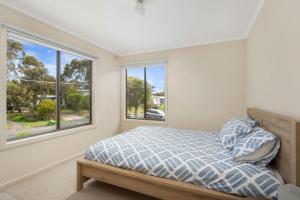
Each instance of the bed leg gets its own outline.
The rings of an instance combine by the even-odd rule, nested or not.
[[[77,191],[79,191],[83,189],[83,184],[85,181],[85,179],[82,175],[82,168],[80,163],[77,163]]]

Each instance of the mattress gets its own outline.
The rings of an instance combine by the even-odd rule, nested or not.
[[[154,176],[171,179],[194,184],[227,193],[250,197],[265,197],[275,199],[277,198],[278,187],[283,184],[282,180],[278,174],[266,167],[258,166],[251,164],[238,162],[234,161],[229,150],[222,148],[217,133],[179,129],[156,127],[138,127],[127,132],[108,138],[90,146],[85,155],[85,159],[99,162],[113,166],[137,171]]]

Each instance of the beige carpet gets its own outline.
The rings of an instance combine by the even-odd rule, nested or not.
[[[65,163],[55,167],[38,175],[6,188],[3,191],[18,200],[64,200],[68,197],[73,193],[76,192],[76,159]]]
[[[124,189],[107,184],[95,181],[90,181],[92,182],[87,183],[85,187],[82,191],[74,193],[69,198],[68,196],[67,200],[157,200],[154,198],[150,197]]]
[[[86,184],[84,189],[80,192],[76,192],[76,159],[74,159],[45,172],[7,188],[3,189],[3,194],[0,190],[0,200],[69,200],[136,200],[155,200],[153,198],[117,187],[95,181],[91,181]]]
[[[16,199],[7,194],[3,192],[0,192],[0,200],[16,200]]]

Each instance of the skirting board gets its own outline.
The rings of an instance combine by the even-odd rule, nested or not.
[[[81,153],[74,154],[64,159],[57,161],[54,163],[47,166],[41,168],[32,172],[26,174],[18,178],[11,180],[0,185],[0,190],[4,190],[3,189],[11,186],[18,183],[30,178],[31,178],[38,175],[55,167],[71,160],[74,159],[81,157],[84,153],[85,152],[79,152]],[[75,168],[75,165],[74,166]]]

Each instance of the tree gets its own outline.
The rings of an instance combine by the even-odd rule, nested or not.
[[[81,60],[73,59],[70,64],[66,64],[62,77],[62,79],[66,81],[69,79],[82,83],[82,82],[90,84],[91,70],[91,61],[89,60]]]
[[[46,95],[55,95],[56,86],[56,82],[55,77],[49,75],[48,69],[36,58],[32,56],[26,55],[22,43],[18,41],[13,39],[9,39],[7,45],[7,105],[14,110],[21,112],[21,108],[24,107],[31,109],[31,114],[37,109],[36,105],[41,102],[45,99]]]
[[[12,79],[19,76],[20,65],[25,54],[23,46],[20,42],[10,39],[9,39],[7,43],[7,75],[9,79]]]
[[[153,95],[158,96],[165,96],[165,92],[157,92]]]
[[[8,105],[12,106],[13,110],[17,110],[20,114],[22,111],[22,107],[24,107],[28,106],[27,102],[25,99],[25,88],[19,83],[15,81],[12,81],[7,83],[7,105]]]
[[[21,81],[24,86],[26,86],[26,93],[29,101],[33,101],[32,102],[33,109],[37,104],[38,102],[44,100],[45,96],[51,94],[55,94],[55,78],[49,75],[48,72],[47,68],[45,68],[43,63],[39,62],[35,57],[26,55],[23,59],[22,62],[22,67],[20,68],[22,73]]]
[[[138,111],[139,106],[144,104],[145,98],[145,96],[144,81],[136,77],[128,77],[127,88],[127,106],[129,109],[134,108],[134,116],[137,117]],[[152,98],[152,87],[148,82],[147,85],[146,97],[147,101],[147,107],[152,107],[153,103]]]
[[[71,62],[65,65],[64,70],[61,76],[61,86],[62,84],[61,93],[61,97],[62,105],[77,111],[81,111],[83,109],[89,109],[89,98],[85,97],[78,91],[83,90],[87,90],[90,88],[91,78],[91,64],[92,64],[90,60],[84,60],[72,59]],[[74,100],[75,100],[78,99],[81,104],[75,103]]]

